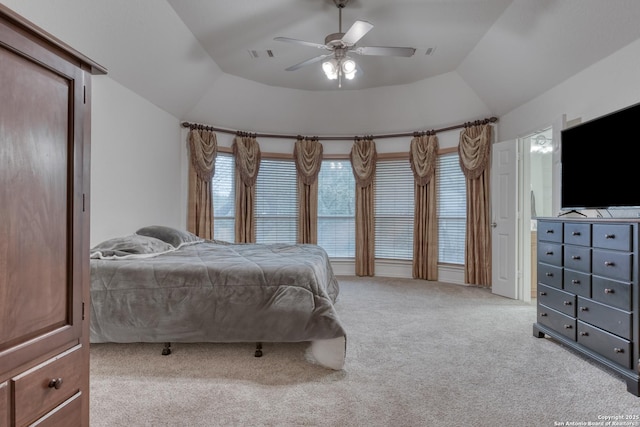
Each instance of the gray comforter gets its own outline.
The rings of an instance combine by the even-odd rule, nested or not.
[[[158,254],[107,259],[91,258],[91,306],[90,341],[95,343],[106,342],[296,342],[342,337],[346,335],[334,307],[339,291],[338,284],[325,251],[317,245],[300,245],[220,244],[210,241],[192,243]]]

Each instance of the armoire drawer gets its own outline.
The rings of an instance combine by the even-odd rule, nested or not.
[[[0,383],[0,427],[7,427],[9,424],[8,416],[9,412],[8,410],[9,388],[8,382],[4,381],[6,382]]]
[[[567,244],[577,245],[591,247],[591,224],[587,223],[564,223],[564,229],[563,234],[564,238],[563,242]]]
[[[592,288],[591,281],[592,279],[591,274],[575,271],[569,269],[565,269],[563,273],[564,274],[563,281],[563,288],[565,291],[589,298],[591,297]]]
[[[631,339],[632,325],[632,316],[630,312],[625,311],[612,307],[606,305],[587,298],[578,297],[578,311],[577,315],[578,319],[583,321],[626,339]]]
[[[587,273],[591,273],[591,248],[579,246],[566,245],[564,246],[563,261],[563,267]]]
[[[561,267],[553,266],[548,264],[538,263],[537,268],[537,278],[538,282],[544,284],[560,289],[562,288],[563,280],[563,270]]]
[[[578,320],[578,330],[577,341],[584,346],[629,369],[632,369],[632,349],[631,342],[609,333],[586,323]]]
[[[538,322],[548,327],[574,341],[576,340],[576,319],[571,317],[538,303]]]
[[[563,256],[563,248],[561,244],[544,242],[539,242],[537,249],[537,256],[538,262],[540,262],[557,266],[562,266]]]
[[[74,395],[32,424],[30,424],[30,427],[42,426],[51,427],[61,427],[82,426],[82,419],[81,415],[82,411],[82,393],[79,392]]]
[[[629,224],[593,224],[592,233],[592,241],[593,247],[626,251],[632,251],[632,226]]]
[[[539,220],[537,228],[537,235],[539,240],[542,241],[556,242],[561,243],[563,238],[563,222],[550,222]]]
[[[25,425],[43,416],[80,391],[82,368],[82,355],[81,346],[78,345],[12,378],[14,394],[14,416],[16,425]]]
[[[539,285],[538,290],[538,303],[554,309],[569,316],[576,317],[576,296],[567,292],[544,285]]]
[[[632,254],[628,252],[621,252],[606,250],[594,249],[592,253],[592,274],[617,280],[626,281],[631,281]]]
[[[631,283],[615,281],[597,276],[592,276],[592,299],[617,308],[628,311],[632,311],[632,304],[631,291],[632,287]]]

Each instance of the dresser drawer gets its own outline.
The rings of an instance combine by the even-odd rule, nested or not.
[[[591,280],[592,280],[591,274],[565,269],[563,273],[564,273],[563,282],[563,289],[574,294],[590,298],[592,290]]]
[[[578,320],[578,328],[577,341],[584,346],[629,369],[632,369],[632,346],[630,341],[626,340],[583,322]]]
[[[538,288],[538,303],[554,309],[572,317],[576,317],[576,296],[567,292],[544,285],[540,285]]]
[[[544,242],[539,242],[537,250],[537,258],[538,262],[540,262],[558,266],[562,266],[563,257],[562,256],[563,253],[561,244],[552,243]]]
[[[24,425],[41,417],[55,408],[80,391],[82,368],[82,355],[81,346],[77,346],[56,356],[13,378],[14,398],[15,405],[14,412],[16,425]]]
[[[591,273],[591,248],[579,246],[565,245],[563,255],[563,264],[565,268],[569,268],[573,270],[581,271],[587,273]]]
[[[543,305],[538,304],[538,322],[548,327],[572,340],[576,341],[576,319],[559,312]]]
[[[611,307],[595,301],[578,296],[578,319],[605,330],[626,339],[631,339],[632,323],[632,317],[630,312]]]
[[[591,246],[591,224],[586,223],[574,223],[568,222],[564,224],[564,229],[563,234],[564,238],[563,242],[566,244],[578,245],[583,246]]]
[[[563,278],[563,270],[561,267],[553,266],[548,264],[538,263],[537,268],[537,279],[539,283],[545,284],[560,289],[562,288]]]
[[[631,281],[632,258],[632,254],[628,252],[620,252],[598,249],[594,249],[592,253],[592,273],[599,276],[624,281]]]
[[[631,284],[632,283],[609,280],[595,275],[592,279],[592,299],[623,310],[632,311]]]
[[[541,241],[556,242],[561,243],[563,236],[563,222],[550,222],[538,220],[537,227],[537,232],[538,240]]]
[[[593,236],[592,237],[593,247],[626,251],[632,251],[632,226],[629,224],[593,224],[592,232]]]

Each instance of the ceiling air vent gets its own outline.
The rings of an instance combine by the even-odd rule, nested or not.
[[[265,50],[248,50],[248,52],[252,58],[256,59],[261,58],[273,58],[274,56],[273,51],[269,49]]]
[[[426,56],[430,56],[435,52],[436,48],[434,47],[430,47],[426,49],[425,54]]]

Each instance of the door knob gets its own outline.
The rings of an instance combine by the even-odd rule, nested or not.
[[[492,228],[496,228],[497,227],[497,223],[496,222],[492,222],[491,225]]]

